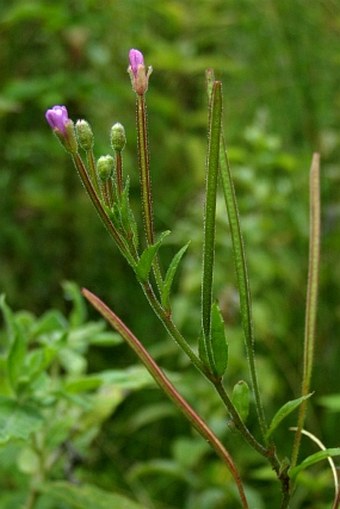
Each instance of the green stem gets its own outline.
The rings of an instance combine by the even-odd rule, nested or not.
[[[215,248],[216,212],[217,181],[218,173],[221,131],[222,113],[222,83],[216,80],[213,84],[210,105],[209,118],[208,145],[206,167],[206,196],[204,216],[204,232],[203,255],[202,278],[201,303],[201,313],[203,334],[209,360],[211,365],[213,365],[212,351],[209,339],[210,335],[211,313],[213,294],[213,276],[214,270]]]
[[[140,342],[119,318],[97,297],[89,291],[84,289],[83,294],[89,301],[102,315],[118,333],[122,336],[137,355],[159,386],[174,403],[203,438],[209,442],[212,447],[228,468],[234,479],[238,489],[243,508],[247,509],[249,508],[240,476],[236,466],[231,456],[216,436],[202,419],[179,393],[162,371],[144,347]]]
[[[307,291],[305,323],[304,346],[303,371],[301,393],[303,396],[308,394],[310,390],[314,353],[315,335],[317,308],[318,284],[320,253],[320,156],[316,152],[313,156],[310,172],[310,230],[309,261]],[[295,467],[298,457],[302,432],[307,410],[307,401],[305,400],[299,408],[297,427],[292,451],[291,466]]]
[[[235,425],[238,430],[242,435],[247,442],[259,453],[266,458],[268,458],[269,454],[267,449],[260,444],[250,432],[243,422],[236,409],[229,397],[220,379],[219,382],[215,382],[214,385],[216,390],[228,411]],[[278,467],[280,465],[275,465]]]
[[[136,110],[138,141],[138,152],[140,176],[141,194],[143,213],[143,221],[146,240],[148,246],[154,244],[155,239],[153,221],[152,188],[151,187],[150,170],[147,122],[147,115],[145,97],[137,94],[136,105]],[[159,262],[157,254],[154,259],[153,270],[158,288],[162,288],[162,277]]]
[[[100,192],[97,172],[95,159],[93,151],[93,149],[89,149],[91,150],[86,151],[87,163],[88,163],[90,178],[93,186],[98,195],[99,195]]]
[[[135,266],[135,259],[131,253],[127,244],[113,224],[103,206],[87,172],[86,168],[79,154],[72,154],[72,159],[87,192],[100,217],[101,218],[109,233],[114,240],[122,254],[127,260],[129,264],[133,267]]]
[[[260,394],[256,368],[254,346],[255,342],[254,337],[251,304],[250,288],[247,269],[246,258],[243,239],[240,226],[239,214],[235,190],[233,182],[226,149],[223,135],[222,138],[223,153],[221,159],[221,178],[223,190],[228,216],[233,248],[233,252],[239,292],[241,317],[248,363],[259,423],[263,437],[265,437],[267,426]]]
[[[186,354],[189,358],[194,366],[202,373],[209,378],[209,373],[208,373],[204,364],[191,348],[190,346],[177,328],[172,319],[170,314],[166,312],[159,302],[151,286],[149,283],[142,284],[142,285],[143,291],[151,307],[157,316],[163,324],[170,336],[181,348]]]

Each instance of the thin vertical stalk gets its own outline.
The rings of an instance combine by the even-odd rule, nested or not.
[[[253,328],[250,287],[249,283],[245,251],[243,239],[240,224],[239,213],[236,196],[223,135],[222,137],[222,146],[223,148],[221,156],[221,178],[223,190],[228,216],[232,241],[234,262],[237,276],[239,294],[241,318],[243,330],[248,363],[259,424],[264,438],[267,427],[259,388],[256,368],[254,347],[255,343]]]
[[[209,116],[208,145],[206,165],[206,192],[204,216],[204,231],[203,254],[202,277],[201,300],[201,311],[202,327],[209,360],[213,363],[211,349],[209,346],[209,342],[211,318],[211,311],[213,295],[213,284],[215,253],[216,210],[217,183],[218,177],[221,132],[222,112],[222,83],[219,81],[214,81],[212,88]]]
[[[147,115],[145,97],[146,96],[137,94],[136,97],[136,111],[137,123],[138,145],[139,168],[140,174],[141,196],[143,212],[143,219],[146,241],[148,246],[154,244],[153,208],[152,199],[152,194],[150,172],[149,151],[147,121]],[[153,270],[157,285],[160,289],[162,286],[162,277],[157,254],[154,259]]]
[[[301,392],[302,396],[306,395],[310,392],[310,388],[314,355],[315,334],[317,307],[318,285],[320,253],[320,155],[314,152],[312,160],[310,172],[310,230],[309,253],[309,260],[305,322],[303,372]],[[292,451],[291,466],[295,467],[298,457],[302,432],[306,415],[307,405],[306,399],[300,406],[298,415],[297,428]]]
[[[236,466],[231,456],[213,432],[182,396],[178,392],[156,363],[144,347],[140,342],[120,319],[97,297],[84,288],[83,294],[96,309],[125,340],[134,351],[159,386],[172,401],[204,439],[208,441],[217,454],[222,460],[229,470],[233,477],[238,489],[243,509],[249,508],[240,476]]]
[[[115,163],[116,175],[116,181],[118,194],[121,195],[123,191],[123,170],[122,155],[121,151],[116,150],[115,153],[116,165]]]
[[[98,195],[99,193],[99,185],[95,159],[93,151],[93,149],[91,149],[86,151],[86,156],[89,169],[89,172],[92,184]]]

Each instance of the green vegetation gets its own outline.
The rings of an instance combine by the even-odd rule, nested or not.
[[[161,244],[162,268],[170,267],[161,299],[164,309],[171,305],[176,324],[194,349],[200,324],[200,298],[207,111],[204,72],[211,67],[223,85],[225,135],[238,200],[251,287],[259,382],[263,407],[281,457],[289,456],[295,436],[288,428],[295,425],[301,381],[308,252],[308,172],[312,152],[320,151],[322,220],[320,286],[315,361],[305,428],[316,434],[327,447],[337,446],[340,401],[338,332],[340,280],[339,189],[339,73],[338,36],[340,9],[333,0],[310,2],[288,0],[284,2],[233,0],[174,1],[14,0],[0,6],[0,140],[2,156],[0,174],[0,286],[5,323],[0,335],[0,494],[0,509],[65,509],[102,507],[94,502],[110,492],[107,505],[123,509],[216,509],[240,507],[232,475],[163,395],[118,336],[107,331],[91,309],[88,316],[76,286],[66,283],[66,302],[60,283],[69,279],[101,296],[148,348],[182,394],[210,426],[236,459],[251,509],[280,507],[279,487],[268,464],[241,440],[211,387],[202,380],[151,313],[127,263],[122,259],[94,212],[66,153],[58,145],[44,119],[45,110],[55,104],[66,104],[71,118],[87,118],[95,133],[95,158],[110,153],[109,132],[115,121],[125,126],[124,173],[130,176],[130,202],[139,231],[142,227],[133,95],[126,70],[128,49],[140,47],[153,70],[148,98],[154,219],[157,243],[150,247],[138,269],[140,281],[154,271],[157,280],[157,251]],[[216,338],[225,337],[220,325],[223,316],[229,347],[221,366],[213,366],[218,374],[228,363],[226,384],[234,388],[233,402],[241,414],[247,416],[247,427],[260,437],[253,398],[248,402],[251,385],[244,351],[230,233],[222,194],[217,194],[214,293],[220,306],[213,304],[213,326]],[[334,492],[332,473],[326,461],[313,464],[313,458],[297,477],[291,509],[330,507]],[[320,450],[309,438],[302,436],[301,460]],[[207,338],[206,347],[212,366],[219,339]],[[209,322],[211,300],[204,309]],[[172,229],[169,238],[158,233]],[[67,482],[80,481],[79,489]]]

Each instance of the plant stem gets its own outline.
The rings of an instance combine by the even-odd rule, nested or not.
[[[215,81],[212,87],[209,114],[208,145],[206,167],[206,195],[204,217],[204,231],[203,254],[202,277],[201,304],[201,311],[202,327],[206,351],[211,367],[214,363],[210,340],[211,312],[213,295],[213,284],[215,253],[216,210],[217,182],[219,162],[220,141],[221,137],[222,107],[222,83],[219,81]]]
[[[310,232],[309,255],[309,261],[306,306],[304,344],[303,370],[301,394],[306,396],[310,391],[310,387],[312,372],[314,354],[315,332],[317,308],[318,282],[320,254],[320,155],[314,152],[310,172]],[[307,400],[302,402],[299,408],[297,427],[292,451],[291,466],[295,467],[298,457],[302,432],[306,414],[307,406]]]
[[[123,170],[122,155],[121,151],[116,150],[115,153],[116,165],[115,163],[116,175],[117,190],[119,195],[121,195],[123,191]]]
[[[221,159],[221,178],[223,190],[228,216],[232,241],[234,260],[238,284],[241,317],[248,363],[259,424],[263,437],[265,437],[267,426],[260,394],[256,368],[254,347],[255,343],[252,317],[250,287],[249,283],[246,259],[244,244],[240,224],[239,213],[236,196],[224,139],[222,135],[222,143],[223,151]]]
[[[151,286],[148,282],[142,285],[143,291],[151,307],[157,316],[161,321],[172,339],[177,343],[190,359],[194,366],[201,372],[206,376],[209,377],[209,374],[203,363],[200,359],[195,353],[177,328],[171,317],[171,315],[165,311],[159,302]]]
[[[212,447],[228,468],[234,479],[238,489],[243,508],[248,509],[248,506],[240,476],[236,466],[231,456],[216,436],[207,425],[182,396],[178,392],[153,359],[141,343],[118,317],[97,297],[86,289],[83,289],[83,294],[111,325],[126,341],[135,352],[152,376],[156,382],[165,393],[175,404],[204,439],[208,441]]]
[[[79,154],[77,153],[72,155],[72,159],[87,192],[100,217],[117,246],[130,265],[133,267],[135,266],[135,260],[129,249],[127,244],[113,224],[103,206],[87,172],[86,168]]]
[[[143,222],[146,240],[148,246],[154,244],[154,236],[153,215],[152,194],[150,174],[150,169],[148,140],[147,117],[145,97],[137,94],[136,105],[137,130],[139,167],[141,191],[141,195],[143,214]],[[162,277],[159,262],[157,254],[154,259],[153,268],[155,278],[158,288],[162,288]]]
[[[99,187],[98,178],[96,167],[95,157],[94,156],[93,149],[89,149],[91,150],[86,151],[86,156],[89,169],[90,178],[93,186],[97,194],[99,195],[100,191]]]

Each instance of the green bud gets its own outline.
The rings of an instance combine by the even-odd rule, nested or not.
[[[97,163],[97,167],[98,175],[101,181],[105,182],[106,181],[112,176],[114,168],[114,160],[112,156],[108,155],[104,156],[102,156],[98,159]]]
[[[75,127],[76,127],[76,131],[79,143],[83,150],[88,151],[92,149],[93,147],[94,141],[94,137],[90,124],[85,120],[78,120]]]
[[[126,143],[126,139],[125,130],[122,124],[118,123],[116,123],[112,126],[111,131],[111,145],[114,151],[121,152],[124,148]]]

